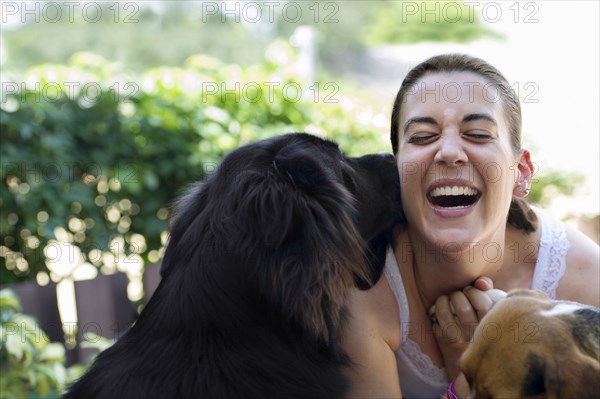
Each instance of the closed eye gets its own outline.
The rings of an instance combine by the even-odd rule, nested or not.
[[[408,143],[411,144],[425,144],[431,142],[435,139],[437,135],[433,134],[417,134],[410,136],[408,139]]]
[[[478,141],[489,141],[494,139],[494,135],[493,137],[490,133],[488,133],[481,131],[471,131],[464,134],[464,135],[470,139]]]

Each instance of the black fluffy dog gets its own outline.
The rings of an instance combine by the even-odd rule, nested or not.
[[[390,228],[401,214],[397,168],[392,155],[369,155],[354,159],[344,155],[334,143],[306,134],[299,133],[279,136],[241,147],[227,155],[218,169],[203,183],[197,185],[177,203],[170,239],[162,266],[162,281],[137,321],[125,335],[99,356],[89,371],[71,387],[65,398],[169,398],[343,398],[350,386],[341,369],[352,364],[340,348],[339,339],[344,320],[344,303],[349,289],[355,285],[365,289],[380,277]]]

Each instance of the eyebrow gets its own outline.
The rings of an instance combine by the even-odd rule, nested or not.
[[[406,122],[403,127],[405,133],[413,124],[420,123],[425,123],[429,124],[438,125],[438,123],[434,118],[430,117],[413,117],[406,121]]]
[[[486,113],[476,113],[472,114],[469,114],[464,116],[461,123],[465,123],[477,120],[486,120],[496,125],[498,124],[496,120],[490,115]]]
[[[486,120],[496,125],[497,125],[497,121],[490,115],[486,113],[476,113],[470,114],[464,116],[461,123],[465,123],[478,120]],[[430,117],[413,117],[406,121],[403,127],[405,133],[413,124],[419,123],[423,123],[435,125],[438,125],[438,123],[434,118]]]

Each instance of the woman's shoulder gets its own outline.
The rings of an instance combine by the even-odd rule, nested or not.
[[[348,317],[342,331],[341,344],[352,361],[352,366],[345,370],[352,383],[352,389],[348,397],[401,397],[395,355],[394,353],[400,344],[400,325],[398,311],[394,309],[395,299],[384,275],[372,288],[367,290],[351,289],[347,304]]]
[[[400,344],[400,323],[398,305],[396,300],[385,275],[382,276],[373,287],[367,290],[352,289],[350,295],[347,305],[350,317],[348,328],[358,328],[362,329],[367,328],[380,337],[394,350],[398,348]]]
[[[600,307],[600,247],[591,239],[576,229],[567,225],[566,233],[570,246],[566,256],[566,262],[567,266],[565,274],[557,290],[557,298],[584,303]]]
[[[540,251],[547,251],[555,253],[565,253],[566,270],[556,290],[556,299],[569,300],[589,304],[600,307],[600,247],[591,239],[575,228],[564,223],[552,215],[548,211],[537,208],[533,208],[541,222],[541,239],[546,241],[544,246],[540,246]]]

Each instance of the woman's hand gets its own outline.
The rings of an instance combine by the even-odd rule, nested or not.
[[[491,307],[494,301],[483,292],[493,288],[493,282],[488,277],[481,277],[476,280],[472,286],[467,286],[461,291],[456,291],[448,295],[440,296],[435,303],[435,320],[433,327],[435,337],[442,354],[447,371],[451,380],[459,374],[458,361],[474,335],[475,329],[481,320]]]

